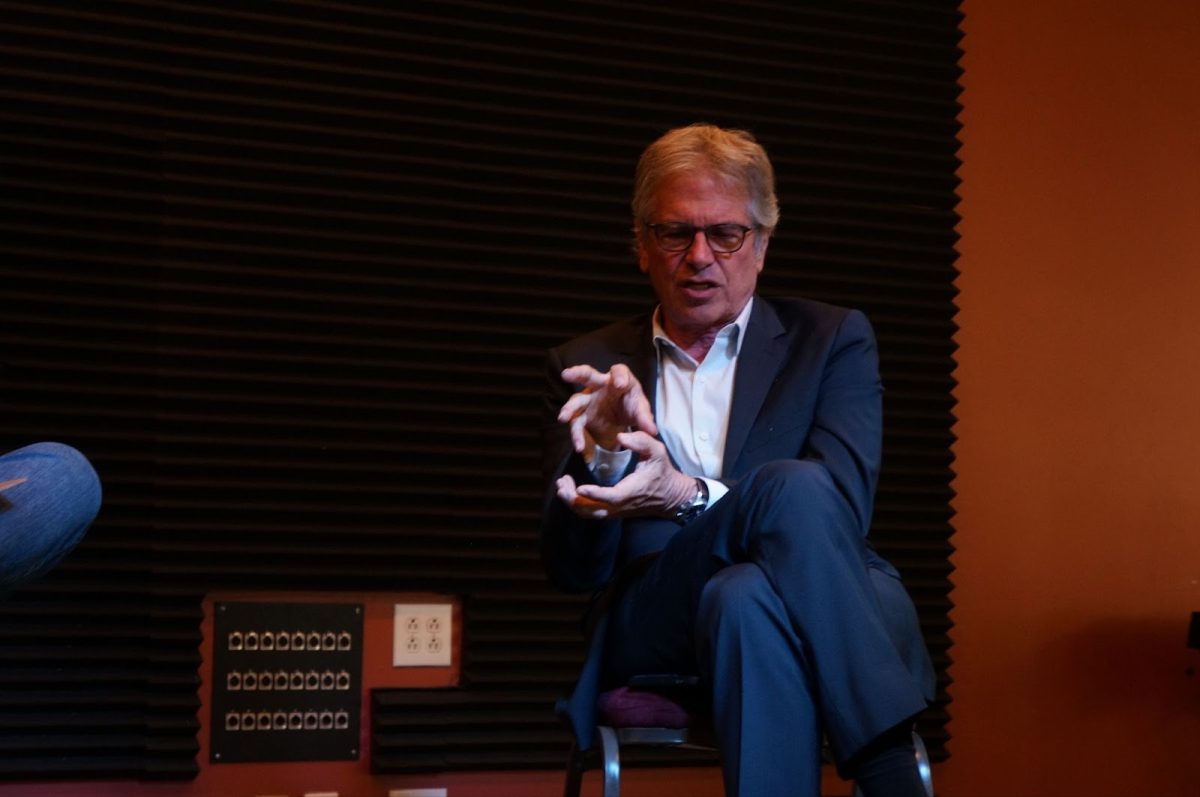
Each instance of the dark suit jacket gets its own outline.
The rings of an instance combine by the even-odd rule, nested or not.
[[[772,299],[756,297],[738,357],[721,481],[732,485],[769,461],[800,458],[821,464],[856,518],[862,536],[868,532],[881,454],[882,393],[875,340],[869,323],[862,313],[804,299]],[[650,314],[608,326],[553,349],[548,356],[548,387],[544,412],[546,500],[543,513],[542,556],[551,580],[567,592],[603,589],[632,557],[663,547],[675,527],[671,523],[641,524],[636,536],[629,532],[635,522],[584,520],[573,514],[555,495],[554,481],[569,471],[579,484],[594,481],[581,457],[573,452],[565,426],[555,420],[559,409],[574,389],[558,377],[565,366],[587,363],[604,372],[617,363],[625,363],[639,379],[652,404],[656,394],[657,369]],[[594,640],[584,673],[567,709],[582,744],[590,742],[594,700],[599,686],[599,646]],[[895,584],[904,603],[909,602],[891,565],[868,550],[868,565]]]

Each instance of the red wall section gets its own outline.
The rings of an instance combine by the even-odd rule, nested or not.
[[[960,254],[956,471],[951,759],[936,771],[939,793],[951,797],[1099,797],[1200,793],[1200,653],[1185,648],[1188,616],[1200,608],[1200,97],[1200,5],[1191,0],[966,0]]]

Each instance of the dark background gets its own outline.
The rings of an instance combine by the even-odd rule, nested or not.
[[[766,294],[800,294],[866,310],[878,332],[885,386],[885,460],[872,536],[907,578],[940,671],[948,664],[949,527],[958,30],[956,2],[772,3],[537,3],[442,2],[433,4],[281,2],[246,4],[0,2],[0,276],[3,298],[1,449],[49,438],[73,444],[92,457],[105,485],[105,508],[83,545],[55,574],[0,604],[0,775],[189,777],[196,771],[200,601],[211,590],[434,590],[464,597],[463,689],[405,693],[394,715],[414,732],[436,726],[441,745],[387,750],[396,769],[556,767],[566,741],[549,708],[571,682],[579,656],[578,599],[552,592],[536,559],[539,399],[545,347],[647,306],[651,296],[629,253],[629,192],[637,153],[666,128],[698,120],[752,129],[777,166],[782,218],[760,286]],[[936,758],[944,755],[945,677],[940,702],[921,726]]]

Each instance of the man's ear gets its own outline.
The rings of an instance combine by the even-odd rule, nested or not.
[[[639,238],[636,244],[636,250],[638,261],[639,270],[644,274],[649,274],[649,262],[644,242]]]
[[[765,262],[765,257],[769,242],[770,235],[766,234],[758,237],[754,244],[756,252],[756,270],[759,274],[763,269]]]

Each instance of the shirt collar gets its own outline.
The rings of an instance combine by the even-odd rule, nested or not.
[[[739,355],[744,336],[743,332],[746,328],[755,298],[751,296],[742,310],[736,318],[718,332],[716,340],[729,339],[730,358],[735,358]],[[661,324],[661,304],[655,308],[652,318],[652,330],[653,340],[660,352],[664,346],[690,358],[684,351],[667,336]]]

